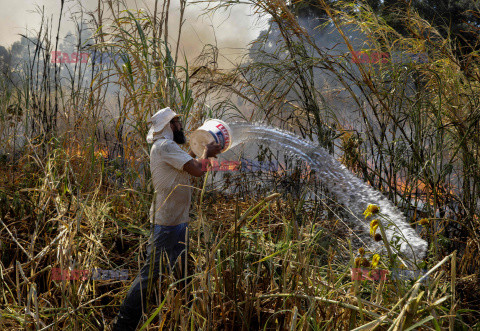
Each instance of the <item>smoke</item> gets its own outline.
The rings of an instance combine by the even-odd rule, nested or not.
[[[245,49],[250,42],[255,39],[261,29],[258,16],[253,15],[249,6],[237,6],[226,11],[208,12],[204,6],[196,5],[187,5],[179,50],[179,59],[185,55],[190,62],[200,54],[205,44],[212,44],[219,48],[220,55],[218,60],[220,67],[231,67],[230,62],[236,61],[245,53]],[[39,30],[41,22],[41,10],[45,12],[45,18],[53,24],[52,35],[56,35],[60,10],[60,0],[45,0],[41,1],[25,0],[9,1],[7,6],[6,0],[1,0],[2,4],[0,15],[0,44],[8,48],[15,42],[20,40],[20,34],[32,35]],[[82,8],[84,12],[97,10],[98,0],[82,0],[81,5],[75,0],[66,0],[64,5],[60,33],[60,44],[69,33],[76,33],[75,21],[79,22]],[[169,28],[169,43],[174,46],[177,41],[180,17],[180,5],[178,0],[173,0],[170,5]],[[155,0],[138,1],[134,0],[126,0],[127,7],[132,10],[143,8],[152,13],[155,7]],[[162,10],[163,1],[158,1],[157,12]],[[88,15],[83,14],[83,20],[87,21],[92,18]],[[104,16],[108,15],[110,11],[104,8]]]

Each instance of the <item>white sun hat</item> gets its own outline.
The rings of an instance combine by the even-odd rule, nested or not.
[[[150,124],[150,129],[148,133],[146,138],[148,143],[152,143],[156,140],[163,137],[169,139],[173,140],[173,133],[171,129],[169,124],[172,119],[176,117],[181,115],[176,113],[168,107],[167,107],[158,111],[158,112],[151,116],[150,120],[146,123]]]

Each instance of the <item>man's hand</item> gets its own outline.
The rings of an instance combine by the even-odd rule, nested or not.
[[[220,153],[222,148],[221,145],[213,142],[211,142],[205,146],[204,153],[205,158],[216,157],[216,155]]]
[[[221,145],[213,142],[206,145],[202,156],[200,160],[194,159],[189,161],[183,166],[183,170],[187,172],[191,175],[197,177],[201,177],[206,171],[206,167],[202,161],[204,160],[209,163],[208,158],[212,157],[216,157],[216,155],[220,153],[221,149]],[[192,153],[189,154],[193,157]]]

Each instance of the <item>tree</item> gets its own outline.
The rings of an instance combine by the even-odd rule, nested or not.
[[[468,53],[479,48],[479,41],[480,18],[479,14],[478,1],[464,0],[459,0],[455,1],[449,0],[415,0],[412,4],[414,9],[417,10],[420,16],[439,29],[444,38],[450,35],[458,47],[458,51],[462,54]]]

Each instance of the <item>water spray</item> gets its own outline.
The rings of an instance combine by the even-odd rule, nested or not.
[[[397,242],[399,249],[392,248],[399,256],[403,256],[415,264],[425,257],[427,250],[427,242],[420,237],[410,225],[401,211],[389,200],[379,192],[358,178],[348,169],[331,155],[322,147],[305,140],[289,132],[268,126],[241,122],[232,123],[228,124],[219,120],[208,120],[197,131],[193,132],[190,141],[191,147],[196,155],[201,155],[205,145],[211,142],[221,143],[223,152],[246,142],[260,142],[284,151],[286,155],[293,156],[307,163],[316,174],[318,178],[350,213],[352,221],[365,233],[369,233],[370,223],[363,217],[363,213],[371,203],[379,206],[383,219],[379,219],[385,232],[386,240],[390,242]],[[367,247],[373,251],[385,250],[385,247],[370,239]]]

